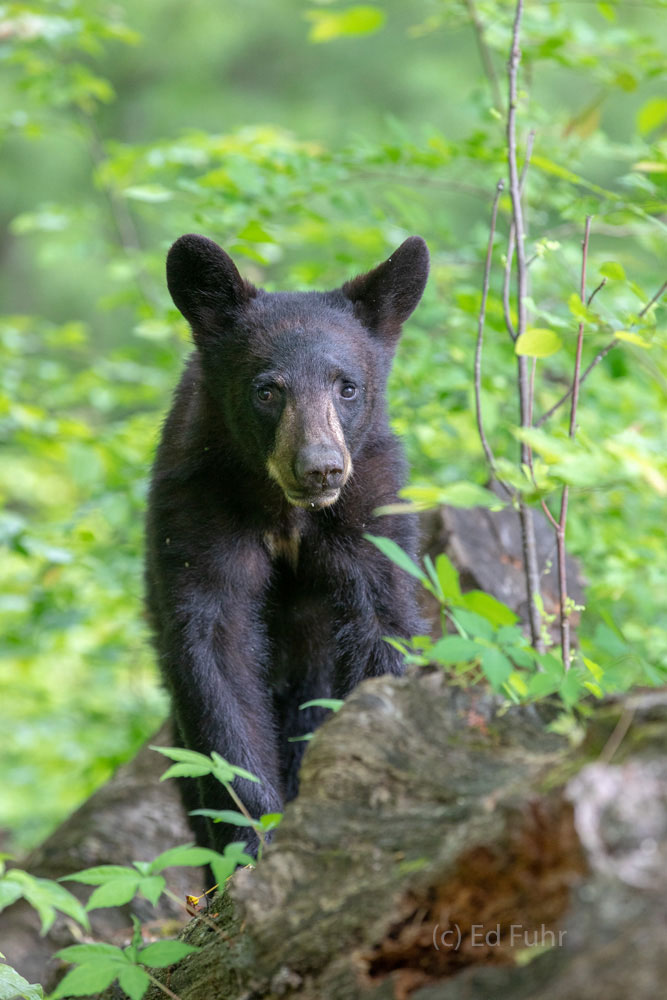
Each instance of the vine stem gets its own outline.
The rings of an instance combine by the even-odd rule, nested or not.
[[[490,84],[496,109],[500,110],[502,107],[502,98],[498,80],[491,55],[484,34],[484,25],[480,19],[475,5],[474,0],[466,0],[470,19],[473,26],[484,71]]]
[[[523,11],[523,0],[517,0],[512,32],[512,41],[508,66],[509,97],[508,101],[507,132],[509,182],[512,205],[512,218],[515,236],[517,295],[517,310],[516,339],[526,330],[527,269],[525,251],[525,232],[522,202],[522,180],[518,171],[516,133],[517,93],[517,77],[521,57],[520,34]],[[519,495],[517,502],[521,530],[524,568],[526,580],[529,624],[532,644],[540,653],[544,651],[540,606],[540,580],[534,524],[531,510]],[[519,355],[518,360],[518,381],[521,428],[530,428],[532,421],[530,398],[530,377],[526,357]],[[527,442],[521,441],[521,463],[524,468],[530,468],[532,459],[531,450]],[[513,331],[509,325],[510,336]]]
[[[149,978],[154,985],[158,988],[167,996],[171,998],[171,1000],[181,1000],[181,998],[162,983],[155,977],[150,973],[146,971]]]
[[[571,640],[567,588],[567,581],[565,539],[569,493],[569,486],[565,484],[562,490],[560,516],[556,532],[560,611],[559,618],[562,656],[565,671],[569,670],[571,655]],[[584,319],[579,321],[572,389],[572,399],[570,415],[569,434],[570,439],[574,440],[576,433],[576,421],[581,379],[581,365],[584,331]],[[582,249],[582,259],[580,297],[582,304],[586,306],[586,279],[587,263],[592,217],[587,215]]]
[[[482,294],[478,319],[478,328],[474,366],[474,385],[477,427],[481,443],[492,474],[496,478],[496,464],[494,455],[486,435],[483,420],[481,397],[481,381],[482,359],[484,328],[494,241],[495,235],[499,200],[504,187],[504,180],[499,180],[496,186],[495,196],[493,202],[490,229],[485,262],[483,281]],[[499,483],[508,496],[512,499],[513,493],[506,483],[498,479]]]
[[[620,343],[619,338],[613,338],[607,345],[600,350],[581,375],[580,387],[594,369],[607,355],[610,351]],[[572,395],[574,386],[570,386],[560,399],[536,421],[535,427],[541,427]],[[663,295],[667,289],[667,279],[650,300],[638,313],[638,317],[642,318],[648,311]],[[594,295],[604,283],[601,283],[588,299],[589,305]]]
[[[224,786],[238,807],[240,812],[248,819],[255,823],[254,819],[249,812],[247,808],[233,787],[231,783],[223,782]],[[266,845],[266,835],[264,830],[259,827],[252,825],[260,842],[260,852],[262,852]]]
[[[514,250],[515,232],[514,219],[510,222],[502,293],[504,316],[506,327],[512,341],[516,340],[517,335],[512,323],[510,307],[510,287]],[[531,129],[528,134],[525,155],[519,183],[519,191],[522,196],[531,157],[535,138],[535,130]]]

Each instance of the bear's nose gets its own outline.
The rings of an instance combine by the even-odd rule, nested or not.
[[[297,456],[295,463],[295,471],[298,482],[306,489],[317,491],[324,489],[337,489],[342,485],[343,477],[343,456],[337,448],[329,445],[311,445],[301,450]]]

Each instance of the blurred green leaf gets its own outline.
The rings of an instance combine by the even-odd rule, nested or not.
[[[538,358],[548,357],[556,353],[562,346],[562,339],[553,330],[538,328],[528,328],[517,339],[515,343],[515,351],[517,355],[526,355]]]
[[[637,127],[640,134],[645,135],[663,124],[667,119],[667,98],[661,97],[654,97],[646,101],[640,109],[637,115]]]
[[[343,37],[365,35],[377,32],[384,24],[386,15],[380,8],[368,5],[350,6],[342,11],[326,11],[315,9],[308,10],[304,16],[313,23],[309,33],[309,40],[316,43],[327,42]]]
[[[608,261],[599,266],[599,273],[612,280],[618,281],[622,281],[626,280],[625,270],[621,264],[615,261]]]

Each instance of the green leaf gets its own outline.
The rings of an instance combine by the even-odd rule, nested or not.
[[[233,874],[238,866],[236,861],[230,858],[220,857],[211,865],[214,877],[220,891],[224,891],[224,887],[226,882]]]
[[[487,647],[482,650],[481,657],[482,667],[486,676],[494,689],[497,690],[501,689],[503,684],[508,680],[513,671],[513,666],[511,662],[499,648],[495,647]]]
[[[108,943],[101,942],[97,943],[91,943],[68,946],[56,952],[54,956],[68,963],[84,964],[98,958],[114,959],[120,961],[124,961],[123,953],[121,949]]]
[[[31,984],[26,980],[14,969],[8,965],[4,964],[0,964],[0,1000],[15,1000],[16,997],[24,998],[24,1000],[41,1000],[44,996],[43,990],[41,986],[37,984]]]
[[[211,864],[214,876],[222,892],[226,880],[235,872],[237,866],[242,866],[255,864],[254,859],[245,852],[246,844],[242,842],[234,842],[227,845],[223,855],[218,855]]]
[[[559,693],[565,704],[571,706],[577,703],[582,696],[585,686],[582,684],[581,679],[575,669],[571,668],[565,675],[561,684]]]
[[[48,879],[35,878],[26,873],[20,872],[25,878],[24,897],[39,913],[42,923],[42,934],[47,933],[55,919],[55,911],[57,910],[71,917],[87,930],[89,926],[87,915],[80,901],[61,885]]]
[[[231,764],[223,758],[214,750],[211,755],[215,765],[214,774],[221,780],[229,780],[235,776],[237,776],[255,783],[259,783],[259,778],[252,773],[241,767]],[[230,774],[230,779],[221,777],[223,770],[229,770]]]
[[[133,1000],[142,1000],[143,997],[151,983],[150,977],[145,970],[135,965],[128,965],[118,970],[118,981],[123,991]]]
[[[467,662],[480,656],[482,647],[474,640],[452,635],[444,637],[436,642],[428,653],[429,658],[446,665]]]
[[[616,11],[612,3],[602,2],[598,2],[596,5],[601,14],[609,21],[613,23],[616,19]]]
[[[202,766],[207,765],[210,769],[211,761],[209,757],[198,752],[178,747],[166,747],[150,745],[151,749],[174,761],[187,763],[198,764]]]
[[[640,134],[645,135],[663,124],[667,119],[667,98],[661,97],[652,97],[642,106],[637,115],[637,127]]]
[[[434,564],[429,553],[424,553],[423,560],[424,567],[433,588],[432,592],[440,603],[444,602],[444,597]]]
[[[457,604],[461,598],[461,593],[458,572],[449,558],[443,552],[436,557],[435,567],[444,598]]]
[[[365,5],[366,6],[349,7],[342,11],[330,11],[310,10],[306,12],[305,17],[313,23],[309,33],[309,41],[317,43],[328,42],[341,37],[363,35],[376,32],[382,27],[385,21],[385,13],[377,7]]]
[[[23,896],[23,886],[14,880],[9,876],[0,880],[0,910],[5,909]]]
[[[464,607],[481,615],[495,626],[509,626],[514,624],[520,619],[511,609],[491,595],[479,590],[473,590],[462,596],[462,603]]]
[[[180,941],[158,941],[140,950],[140,959],[141,963],[152,968],[162,968],[175,964],[188,955],[200,951],[199,948]]]
[[[260,825],[259,821],[246,816],[239,812],[232,810],[197,809],[190,812],[189,815],[193,815],[205,816],[212,819],[216,822],[223,822],[240,827],[256,827]]]
[[[568,307],[573,316],[580,322],[595,323],[598,318],[595,312],[591,311],[581,299],[577,292],[572,292],[568,298]]]
[[[216,856],[216,852],[210,849],[189,845],[185,845],[166,850],[156,857],[150,866],[150,871],[156,874],[169,867],[197,867],[209,864],[212,858]]]
[[[90,910],[123,905],[129,902],[135,895],[141,877],[137,873],[134,878],[120,878],[106,883],[95,889],[87,903],[86,910]]]
[[[579,186],[598,195],[606,198],[611,201],[616,202],[620,200],[619,195],[585,179],[579,175],[539,154],[533,154],[530,161],[532,166],[575,185]]]
[[[555,354],[562,345],[562,340],[554,331],[544,328],[529,328],[518,337],[515,343],[515,351],[517,355],[544,358]]]
[[[562,462],[579,454],[577,447],[569,438],[559,437],[553,434],[549,434],[540,428],[520,428],[514,430],[515,435],[519,440],[524,441],[534,449],[546,463],[551,464]]]
[[[630,343],[645,349],[651,349],[653,345],[640,335],[631,331],[619,330],[614,331],[614,337],[619,340]]]
[[[133,186],[126,188],[123,192],[126,198],[140,201],[148,203],[159,203],[171,200],[174,196],[172,192],[157,183],[151,185]]]
[[[303,710],[310,707],[322,707],[337,712],[341,708],[344,703],[343,699],[325,698],[314,699],[299,705],[299,710]]]
[[[134,335],[146,340],[159,342],[164,341],[171,337],[174,332],[174,325],[162,319],[154,318],[150,318],[138,323],[133,329]]]
[[[260,819],[260,823],[263,830],[268,832],[278,827],[282,821],[283,817],[283,813],[268,813],[262,815]]]
[[[607,261],[599,269],[600,273],[611,280],[620,281],[626,280],[626,275],[624,269],[620,263],[613,261]]]
[[[98,960],[93,963],[88,963],[69,971],[50,995],[49,1000],[60,1000],[60,998],[79,997],[87,997],[102,992],[116,979],[119,969],[118,963]]]
[[[484,617],[471,610],[463,609],[457,607],[451,612],[452,616],[460,627],[471,637],[479,637],[487,639],[491,639],[494,633],[494,629],[490,622]]]
[[[103,884],[124,877],[131,877],[136,878],[136,872],[130,867],[111,865],[102,865],[93,867],[62,877],[60,881],[73,881],[93,886]]]
[[[560,679],[544,673],[535,673],[528,679],[528,688],[529,696],[536,699],[539,699],[555,693],[560,687]]]
[[[407,486],[400,491],[400,495],[410,501],[419,510],[426,510],[444,504],[457,508],[484,507],[494,510],[502,510],[507,504],[493,492],[473,482],[465,481],[459,481],[443,487],[418,485]],[[393,504],[379,508],[381,512],[389,513],[410,510],[403,504]]]
[[[250,242],[271,243],[275,242],[274,238],[255,220],[248,222],[238,234],[238,238],[244,239]]]
[[[376,536],[366,533],[363,537],[372,543],[386,556],[400,568],[419,580],[424,584],[429,585],[428,577],[412,559],[401,548],[396,542],[391,539],[380,536]]]
[[[164,877],[155,875],[141,880],[138,885],[138,890],[142,896],[155,906],[166,887],[166,883]]]
[[[170,778],[189,777],[200,777],[211,773],[213,766],[212,764],[204,765],[200,765],[185,763],[179,763],[171,766],[160,776],[160,782]]]

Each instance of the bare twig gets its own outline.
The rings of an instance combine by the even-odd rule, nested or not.
[[[540,503],[543,511],[554,528],[558,531],[559,524],[555,517],[554,517],[544,499],[540,499]]]
[[[565,539],[569,493],[569,486],[565,484],[562,490],[560,515],[557,531],[557,554],[560,610],[559,617],[562,656],[564,668],[567,672],[570,666],[570,628],[567,585]],[[579,321],[573,381],[569,431],[569,437],[573,440],[576,435],[576,420],[579,395],[584,328],[584,319]],[[586,305],[586,271],[592,216],[587,216],[582,251],[582,259],[580,297],[582,304]]]
[[[613,338],[607,345],[600,350],[581,375],[580,382],[580,387],[593,370],[613,348],[617,346],[620,342],[617,338]],[[535,426],[540,427],[569,399],[573,390],[571,385],[570,387],[557,402],[536,421]],[[638,314],[640,318],[644,316],[653,305],[660,299],[667,289],[667,281],[665,281],[660,288],[646,305],[642,308]],[[592,295],[589,300],[590,303]]]
[[[493,249],[495,234],[499,199],[504,188],[504,183],[501,179],[496,186],[496,191],[493,203],[489,237],[486,256],[483,280],[482,295],[478,320],[478,329],[474,367],[474,383],[477,427],[481,443],[492,474],[497,478],[495,458],[484,429],[481,399],[481,371],[484,327]],[[499,483],[510,498],[514,495],[509,487],[498,478]]]
[[[667,279],[647,304],[641,309],[638,315],[641,319],[655,303],[660,299],[667,289]]]
[[[500,111],[502,107],[502,98],[500,90],[498,78],[495,70],[490,52],[486,42],[483,23],[480,19],[475,5],[473,0],[467,0],[467,7],[474,30],[477,43],[483,67],[490,84],[492,90],[494,105],[496,109]]]
[[[586,306],[589,307],[595,297],[601,289],[605,286],[607,282],[606,276],[591,293],[588,297],[586,302]]]

